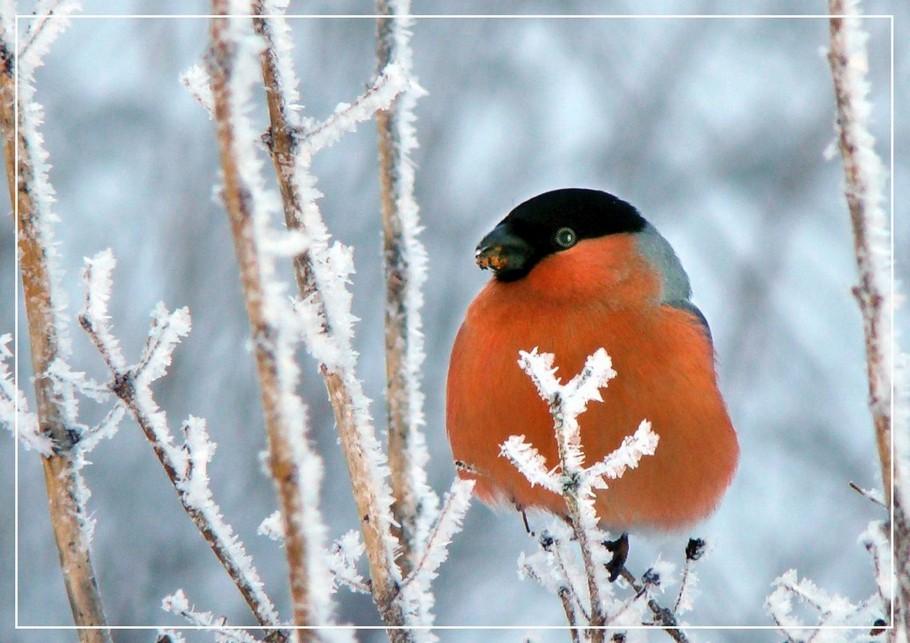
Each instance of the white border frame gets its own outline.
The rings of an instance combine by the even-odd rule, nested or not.
[[[538,14],[409,14],[409,18],[416,20],[522,20],[526,19],[567,20],[721,20],[728,19],[751,20],[812,20],[853,17],[838,14]],[[256,625],[245,626],[153,625],[118,625],[96,626],[56,625],[21,625],[19,620],[19,433],[18,413],[14,413],[14,630],[127,630],[267,631],[271,629]],[[391,627],[383,625],[350,625],[296,626],[288,625],[280,628],[290,630],[453,630],[562,631],[600,629],[608,631],[619,630],[666,630],[660,625],[614,626],[524,625],[422,625],[406,627]],[[894,116],[895,97],[894,14],[868,14],[855,17],[861,20],[889,20],[890,69],[889,74],[890,121],[888,178],[889,182],[891,310],[891,330],[893,339],[895,318],[894,199]],[[76,14],[63,17],[52,14],[44,19],[88,20],[141,19],[184,19],[247,18],[252,14]],[[19,252],[18,197],[13,202],[16,251],[14,255],[14,347],[18,348],[19,332]],[[890,515],[894,516],[894,448],[895,382],[894,341],[890,341],[891,382],[890,427],[891,445],[891,500]],[[16,14],[14,33],[15,62],[14,67],[14,138],[18,141],[19,21],[40,18],[32,14]],[[370,20],[389,17],[376,14],[262,14],[264,18],[343,20],[347,19]],[[778,625],[685,625],[678,629],[697,631],[757,630],[782,631]],[[891,611],[888,624],[881,628],[887,632],[894,628],[896,575],[894,535],[894,525],[892,519],[890,538],[892,550]],[[868,631],[870,626],[817,625],[813,626],[791,626],[793,630],[806,631],[829,630]],[[14,385],[18,391],[19,350],[14,351]],[[15,187],[19,186],[18,159],[19,147],[16,143],[14,155]]]

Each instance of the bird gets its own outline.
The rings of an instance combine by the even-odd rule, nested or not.
[[[671,244],[631,204],[605,191],[570,187],[542,193],[519,204],[479,242],[474,253],[477,265],[494,273],[468,307],[453,344],[446,383],[446,429],[459,477],[474,480],[474,494],[489,505],[512,505],[523,513],[527,509],[540,509],[566,518],[565,499],[542,487],[532,486],[500,452],[500,445],[513,435],[522,435],[545,459],[549,469],[559,464],[553,422],[546,403],[518,364],[519,351],[540,350],[554,355],[554,364],[565,380],[581,370],[588,355],[604,347],[617,374],[601,392],[602,403],[594,403],[579,417],[581,444],[588,465],[610,453],[646,419],[660,438],[654,454],[595,494],[595,505],[602,528],[623,534],[608,546],[614,553],[611,580],[626,559],[629,531],[677,533],[692,527],[714,512],[734,476],[739,456],[738,439],[717,382],[713,341],[707,319],[693,302],[689,278]]]

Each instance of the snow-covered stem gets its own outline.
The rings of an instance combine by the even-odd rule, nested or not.
[[[539,485],[562,496],[566,504],[568,522],[581,554],[589,604],[587,611],[578,603],[591,628],[584,631],[586,639],[597,642],[604,641],[606,626],[630,607],[631,603],[620,606],[620,614],[608,615],[606,599],[611,593],[606,567],[609,557],[606,546],[606,534],[600,529],[594,501],[594,490],[608,488],[608,480],[620,478],[629,468],[636,468],[643,457],[654,453],[659,441],[648,421],[643,420],[634,434],[626,437],[618,448],[600,461],[586,466],[578,418],[592,401],[602,401],[600,391],[616,374],[607,353],[601,348],[588,357],[581,371],[564,385],[555,375],[553,354],[539,353],[536,348],[529,352],[520,352],[518,363],[535,385],[541,398],[547,403],[553,421],[558,458],[555,468],[549,469],[536,447],[526,442],[523,436],[512,436],[501,445],[501,455],[509,459],[532,485]],[[685,641],[686,637],[678,627],[673,612],[659,605],[653,597],[648,596],[648,605],[656,620],[674,640]],[[577,597],[564,562],[556,558],[560,576],[566,579],[560,587]],[[623,567],[622,574],[640,596],[647,588]],[[558,546],[558,538],[553,542],[541,540],[541,547],[555,558]],[[560,599],[565,605],[565,597],[560,594]]]
[[[310,241],[308,248],[295,257],[294,264],[300,299],[310,321],[307,331],[307,347],[318,361],[334,414],[342,448],[347,462],[370,572],[372,595],[384,624],[400,627],[408,624],[407,611],[398,599],[402,574],[396,562],[398,540],[393,532],[392,495],[387,479],[387,464],[368,411],[368,402],[356,373],[356,354],[352,345],[352,318],[346,280],[351,271],[349,251],[338,243],[332,244],[317,203],[316,180],[310,169],[312,150],[298,141],[300,132],[309,131],[296,105],[299,99],[287,23],[279,15],[286,7],[286,2],[256,0],[253,13],[277,16],[269,19],[254,18],[254,26],[266,43],[260,57],[262,76],[266,91],[270,125],[267,139],[281,194],[286,225],[292,230],[302,231]],[[388,635],[395,641],[414,640],[415,632],[391,628]]]
[[[270,247],[270,241],[291,235],[273,229],[269,219],[278,202],[265,188],[256,149],[257,137],[247,113],[257,75],[256,60],[263,52],[263,42],[253,32],[250,19],[212,19],[211,26],[212,51],[208,59],[221,168],[224,181],[222,193],[231,227],[252,334],[269,449],[269,464],[278,492],[284,530],[295,625],[332,625],[334,607],[326,589],[332,582],[323,556],[326,531],[317,504],[323,464],[308,442],[305,405],[296,393],[300,373],[293,354],[301,329],[293,324],[298,317],[287,300],[282,282],[276,277],[276,247],[286,245],[277,243]],[[213,14],[248,14],[251,5],[240,1],[213,0]],[[306,629],[301,636],[322,638],[322,633]]]
[[[882,616],[881,607],[876,595],[855,604],[840,595],[827,593],[807,578],[799,579],[796,570],[792,569],[779,576],[773,583],[774,591],[766,598],[765,606],[782,633],[790,640],[801,640],[814,641],[823,630],[817,629],[804,639],[807,626],[792,612],[794,601],[804,604],[818,614],[817,623],[807,627],[833,626],[874,627],[873,623]],[[856,640],[868,640],[867,630],[859,635]]]
[[[866,76],[868,65],[866,46],[868,35],[862,29],[858,0],[829,0],[830,22],[830,47],[828,55],[834,86],[837,115],[836,122],[838,145],[843,162],[846,198],[852,225],[859,281],[853,290],[863,316],[866,350],[869,402],[875,430],[886,504],[890,507],[891,489],[891,349],[890,236],[887,217],[883,208],[886,172],[875,150],[873,137],[867,129],[872,108],[868,99],[869,85]]]
[[[165,597],[160,605],[163,611],[184,617],[190,624],[207,628],[213,633],[216,643],[260,643],[260,641],[242,629],[228,628],[227,618],[220,616],[215,616],[212,612],[197,610],[189,601],[183,590],[179,589],[174,593]]]
[[[858,0],[829,0],[830,47],[828,55],[834,87],[838,146],[843,162],[846,198],[851,220],[859,281],[853,290],[863,318],[866,353],[869,404],[872,415],[881,469],[884,503],[890,512],[898,561],[906,561],[910,546],[910,520],[900,491],[907,483],[904,462],[899,458],[893,465],[891,459],[892,439],[901,434],[892,430],[891,404],[894,355],[899,355],[891,326],[891,314],[897,300],[889,282],[891,270],[891,233],[883,204],[887,173],[875,149],[875,141],[868,128],[873,105],[869,101],[867,34],[862,27],[861,8]],[[910,637],[910,569],[905,564],[896,566],[899,592],[895,602],[893,630],[906,640]]]
[[[447,556],[447,549],[452,539],[461,529],[464,517],[468,509],[474,485],[474,480],[463,480],[456,477],[444,499],[442,507],[425,540],[420,543],[420,557],[415,560],[410,572],[402,582],[402,593],[408,604],[413,606],[414,616],[421,625],[432,624],[433,619],[432,610],[434,599],[430,585],[437,575],[438,569]]]
[[[577,628],[577,620],[573,603],[571,591],[568,587],[564,586],[558,589],[557,593],[559,597],[566,615],[567,623],[569,627],[569,632],[572,643],[580,643],[580,639],[579,632]]]
[[[560,472],[560,486],[567,510],[567,514],[583,559],[590,605],[590,625],[602,628],[606,623],[606,614],[600,588],[607,582],[603,567],[594,550],[602,545],[592,500],[591,481],[585,475],[577,417],[590,399],[599,399],[598,389],[615,375],[605,351],[600,349],[588,359],[581,373],[563,387],[555,377],[552,354],[539,354],[536,349],[529,353],[521,352],[519,363],[535,384],[542,399],[547,402],[554,424]],[[601,630],[599,637],[596,632],[590,639],[596,641],[603,639]],[[535,451],[529,458],[540,465]],[[593,392],[589,384],[594,383]]]
[[[424,416],[420,376],[425,355],[420,311],[423,302],[422,287],[426,278],[427,252],[418,237],[421,227],[415,193],[415,171],[411,154],[417,147],[414,107],[421,91],[414,78],[410,42],[412,20],[408,17],[411,0],[377,0],[377,26],[377,56],[379,73],[390,65],[398,65],[410,81],[410,88],[397,97],[390,107],[375,114],[378,132],[384,272],[386,286],[385,309],[385,338],[387,394],[388,447],[391,485],[394,498],[393,513],[399,526],[404,565],[412,565],[420,555],[419,544],[425,537],[424,531],[438,505],[438,500],[427,482],[425,470],[429,457],[423,432]]]
[[[357,562],[363,556],[364,547],[358,530],[350,530],[333,544],[329,560],[329,566],[337,585],[343,585],[354,592],[370,594],[370,582],[364,579],[357,570]]]
[[[683,572],[677,596],[672,609],[673,614],[678,615],[685,611],[692,610],[692,599],[698,579],[694,569],[695,562],[699,560],[703,555],[705,550],[705,541],[701,539],[690,539],[686,548],[686,555]]]
[[[0,124],[4,139],[4,150],[10,198],[15,207],[19,237],[18,249],[34,375],[37,421],[42,433],[53,445],[53,452],[42,459],[49,502],[49,511],[68,597],[76,626],[105,627],[106,621],[90,553],[90,520],[84,503],[88,495],[79,471],[83,462],[80,453],[74,448],[78,432],[68,427],[63,402],[55,393],[53,380],[46,375],[51,365],[68,354],[68,340],[63,317],[64,302],[59,282],[58,253],[53,236],[53,190],[48,177],[48,158],[38,126],[43,118],[42,110],[34,98],[34,71],[55,36],[66,25],[64,20],[44,21],[55,24],[39,32],[25,30],[24,41],[34,43],[23,58],[17,60],[12,39],[14,19],[11,3],[5,3],[0,29]],[[108,629],[79,630],[80,640],[84,642],[109,642],[111,638]],[[19,104],[15,104],[15,70],[19,80]],[[64,3],[63,12],[75,10],[75,3]]]
[[[78,320],[99,352],[111,375],[110,389],[130,412],[152,446],[155,454],[177,494],[182,506],[239,590],[261,625],[275,627],[280,624],[278,613],[264,590],[263,584],[241,541],[223,516],[210,490],[206,469],[214,451],[215,444],[209,440],[204,420],[190,417],[183,426],[185,440],[182,447],[176,446],[165,413],[158,407],[151,389],[152,382],[164,376],[177,342],[190,332],[189,312],[184,308],[169,314],[160,304],[153,315],[153,321],[141,358],[135,366],[128,366],[111,328],[107,305],[110,297],[111,275],[116,260],[107,249],[86,261],[83,276],[86,287],[85,301]]]

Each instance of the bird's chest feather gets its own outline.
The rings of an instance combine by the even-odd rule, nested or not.
[[[562,511],[562,500],[531,486],[499,455],[499,445],[511,435],[523,434],[555,467],[556,451],[551,419],[546,406],[517,362],[519,350],[537,349],[554,354],[558,373],[564,381],[580,371],[587,356],[602,346],[610,355],[617,375],[603,392],[603,403],[592,403],[580,419],[583,448],[590,463],[607,455],[646,418],[660,437],[657,453],[599,497],[600,514],[608,525],[672,528],[699,518],[711,510],[732,476],[738,452],[734,433],[715,382],[712,347],[701,329],[688,313],[656,302],[654,283],[631,283],[619,266],[602,266],[600,280],[616,278],[613,289],[576,279],[561,289],[545,270],[537,274],[538,279],[506,284],[491,282],[472,304],[455,341],[447,385],[447,426],[454,456],[475,470],[478,494],[489,501],[501,500]]]

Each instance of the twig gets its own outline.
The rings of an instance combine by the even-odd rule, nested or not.
[[[240,591],[259,623],[264,626],[278,626],[280,622],[276,609],[264,591],[262,582],[245,551],[243,545],[223,518],[220,509],[211,497],[204,468],[212,452],[200,420],[191,418],[183,428],[187,438],[182,451],[173,446],[171,432],[155,401],[149,385],[156,377],[165,374],[156,364],[169,361],[175,342],[189,330],[189,318],[185,309],[169,314],[160,307],[157,311],[139,363],[131,367],[127,366],[108,322],[107,303],[114,260],[109,250],[86,261],[83,278],[87,285],[84,306],[78,320],[99,352],[112,376],[110,389],[130,412],[152,446],[155,454],[177,494],[182,506]]]
[[[259,51],[252,32],[252,24],[241,18],[213,19],[211,23],[212,50],[208,61],[224,186],[222,194],[229,217],[252,334],[268,441],[270,467],[279,495],[284,530],[295,625],[329,625],[333,620],[333,605],[323,585],[331,582],[323,555],[326,530],[318,510],[318,489],[321,482],[322,462],[309,445],[305,421],[306,408],[296,392],[299,373],[293,350],[302,329],[293,325],[296,317],[274,275],[276,254],[267,244],[281,235],[292,238],[287,232],[278,233],[270,227],[268,207],[274,202],[263,188],[252,125],[244,110],[251,99],[256,75],[255,61]],[[241,2],[232,7],[228,0],[213,0],[213,14],[243,13],[251,7]],[[301,630],[299,636],[310,639],[320,636],[315,630]]]
[[[634,435],[625,437],[620,446],[601,461],[585,467],[578,417],[592,400],[601,401],[600,391],[615,374],[608,354],[601,348],[588,357],[582,371],[564,385],[556,378],[553,354],[539,353],[536,348],[530,352],[520,351],[519,364],[533,382],[541,398],[547,403],[553,422],[558,454],[558,469],[548,470],[545,460],[534,446],[526,442],[524,436],[512,436],[501,445],[501,455],[510,461],[532,486],[538,485],[562,496],[566,504],[568,522],[581,553],[590,603],[588,621],[592,628],[586,631],[587,638],[596,643],[604,641],[607,618],[605,597],[609,595],[610,584],[603,561],[606,557],[605,534],[600,530],[594,503],[594,489],[607,489],[607,480],[620,478],[627,469],[637,467],[642,457],[653,454],[659,440],[647,421],[642,421]]]
[[[853,481],[849,481],[849,486],[860,495],[875,504],[888,510],[888,506],[884,503],[878,493],[873,490],[868,490],[861,487]]]
[[[414,195],[414,170],[410,155],[417,145],[413,126],[414,108],[419,92],[413,75],[410,43],[409,1],[377,0],[377,33],[377,57],[379,74],[395,63],[411,82],[411,87],[400,95],[387,110],[377,111],[384,269],[386,287],[385,308],[385,338],[389,467],[394,503],[392,509],[399,528],[405,572],[419,554],[420,541],[424,538],[422,525],[432,519],[438,500],[427,484],[425,468],[429,457],[421,427],[423,423],[423,395],[420,389],[420,368],[424,358],[421,312],[422,301],[421,288],[425,280],[426,251],[416,235],[420,229],[417,204]]]
[[[828,55],[834,85],[837,114],[838,145],[843,161],[846,197],[852,225],[859,283],[853,290],[863,317],[866,349],[869,404],[875,429],[886,506],[891,506],[891,424],[890,409],[891,395],[890,312],[887,279],[890,264],[887,222],[881,204],[883,197],[884,170],[874,147],[874,140],[867,128],[868,113],[872,110],[867,100],[868,86],[865,76],[867,64],[865,37],[858,24],[857,3],[853,0],[829,0],[830,22],[830,49]]]
[[[579,643],[580,640],[577,628],[577,622],[569,588],[564,586],[559,588],[558,594],[564,609],[569,627],[570,636],[573,643]]]
[[[881,471],[884,502],[893,521],[896,561],[905,561],[910,547],[910,527],[900,493],[892,495],[892,490],[906,485],[901,468],[902,460],[892,464],[891,453],[893,436],[891,410],[893,356],[896,352],[896,340],[892,337],[891,318],[894,294],[889,287],[888,280],[892,261],[890,239],[891,232],[883,209],[885,172],[868,128],[868,119],[872,110],[868,98],[866,35],[860,25],[861,11],[856,0],[829,0],[830,49],[828,55],[834,88],[836,107],[836,130],[845,179],[845,194],[850,214],[859,281],[853,290],[863,318],[866,353],[869,406],[872,416]],[[906,636],[910,628],[910,581],[905,569],[898,573],[900,593],[895,605],[893,626]]]
[[[395,626],[407,625],[402,605],[395,602],[402,576],[395,559],[398,543],[392,531],[391,492],[383,474],[384,458],[366,409],[362,386],[354,373],[354,354],[348,335],[351,321],[342,267],[336,266],[339,246],[328,247],[328,234],[315,201],[314,179],[309,172],[310,155],[297,144],[296,133],[300,120],[290,112],[297,95],[285,25],[282,18],[254,18],[254,26],[266,43],[260,58],[270,117],[270,151],[281,192],[287,228],[304,231],[311,241],[310,247],[294,259],[295,271],[301,300],[311,306],[319,324],[307,345],[318,360],[335,418],[341,444],[349,469],[369,566],[373,598],[384,624]],[[390,628],[389,635],[395,642],[413,640],[412,631]],[[276,13],[272,5],[259,0],[254,5],[254,13]],[[333,298],[330,306],[325,290],[332,290]]]
[[[661,626],[668,636],[678,643],[687,643],[688,639],[683,631],[677,627],[678,623],[673,611],[660,605],[654,597],[648,595],[647,605],[655,618],[655,623]],[[627,568],[623,567],[620,573],[623,579],[627,581],[638,596],[647,593],[647,588],[641,583],[636,578]]]
[[[53,192],[46,173],[45,154],[37,127],[42,117],[40,106],[34,100],[32,65],[19,65],[19,105],[14,102],[14,65],[13,43],[6,41],[4,32],[3,55],[6,63],[0,71],[0,128],[3,132],[8,185],[11,201],[15,206],[19,236],[19,255],[33,367],[38,423],[43,433],[53,441],[55,452],[42,458],[49,503],[49,511],[69,602],[76,626],[106,627],[106,620],[90,553],[90,541],[85,526],[90,523],[84,504],[84,489],[79,472],[79,454],[74,452],[75,435],[66,424],[64,411],[54,393],[53,381],[45,375],[51,364],[66,351],[61,345],[62,325],[58,317],[63,306],[56,288],[54,268],[50,263],[55,255],[51,234],[50,196]],[[78,632],[82,643],[104,643],[112,640],[107,629],[85,629]],[[3,22],[7,25],[13,16],[3,14]]]
[[[212,612],[200,611],[190,604],[183,590],[178,590],[173,594],[165,597],[162,601],[161,606],[164,611],[184,617],[190,624],[207,628],[214,632],[216,643],[263,643],[245,631],[231,628],[227,628],[227,619],[222,616],[215,616]]]

